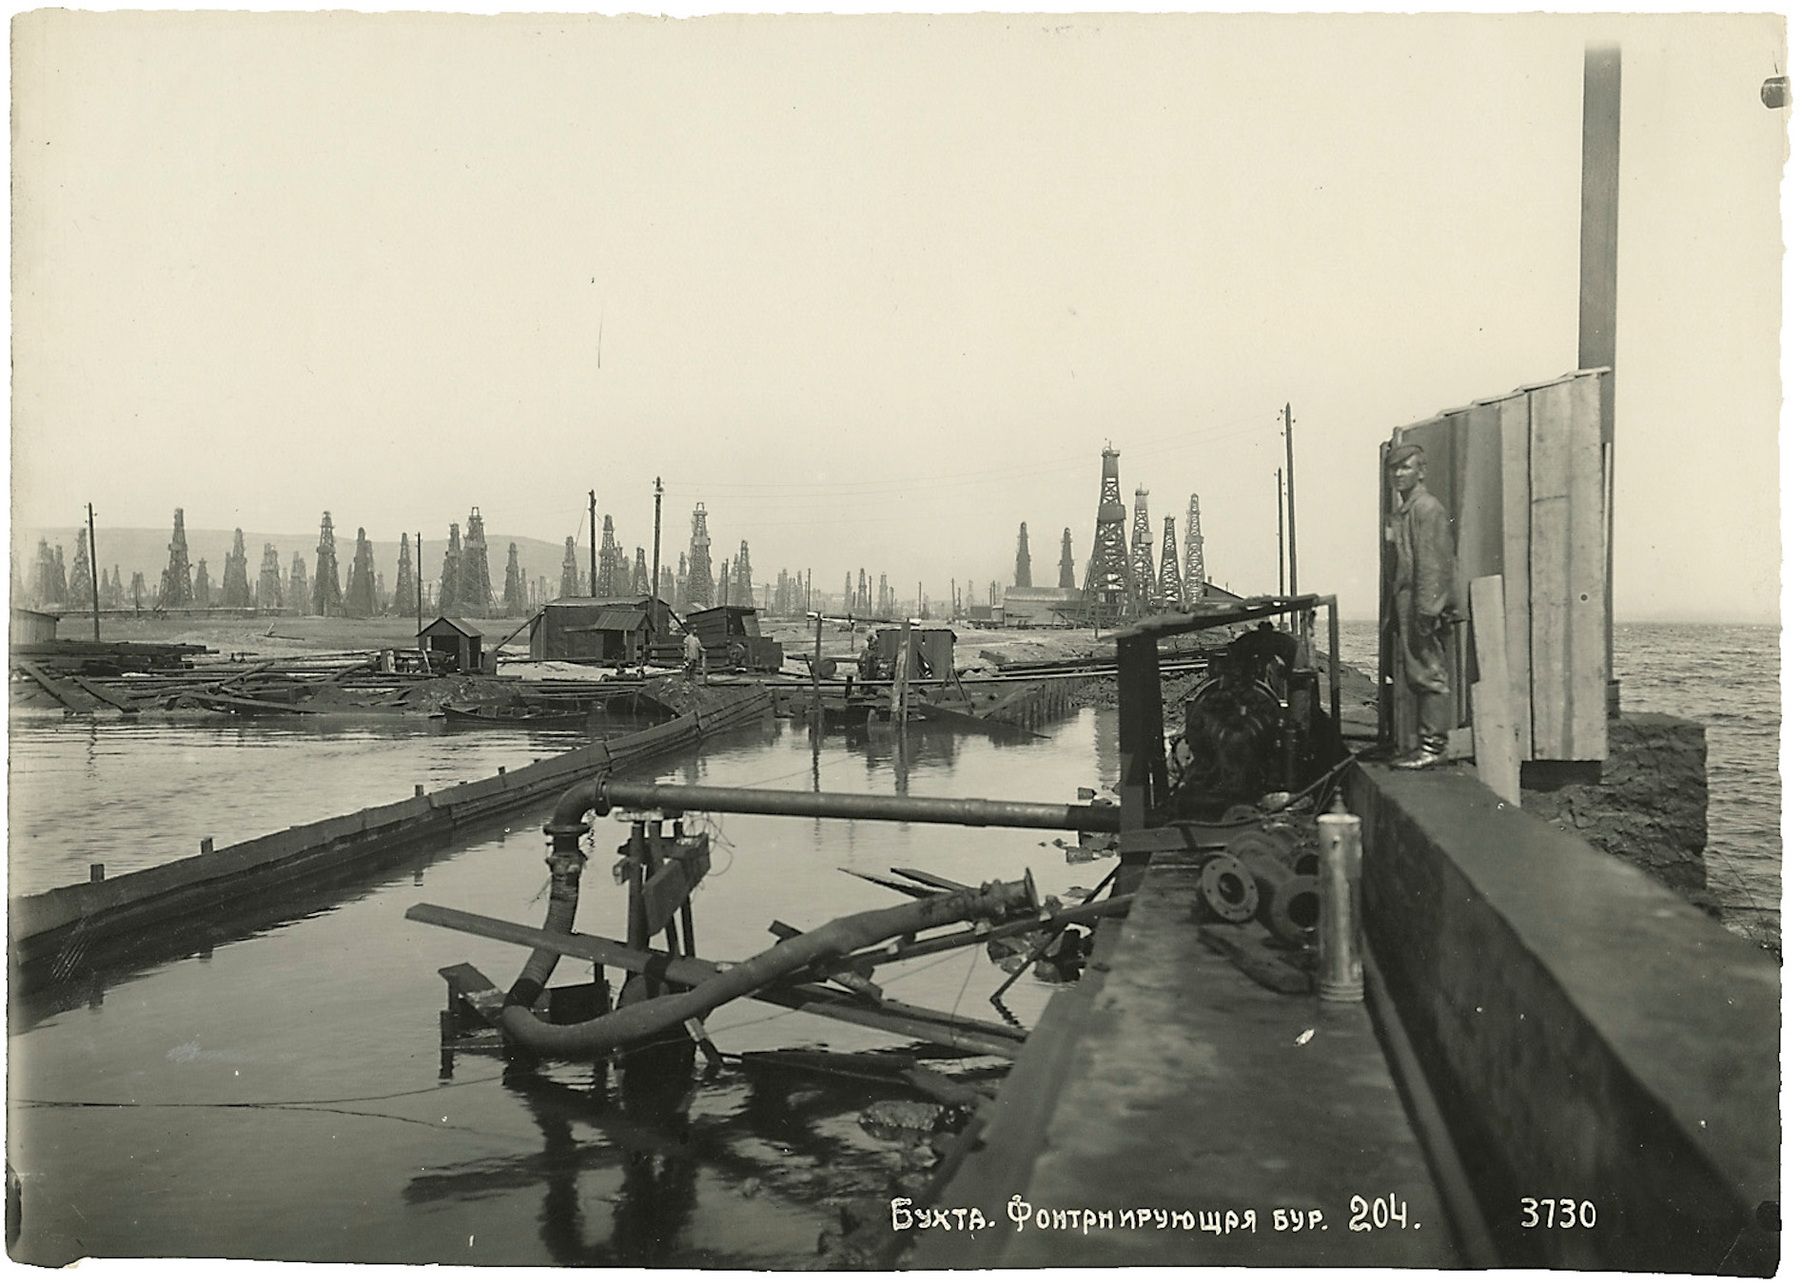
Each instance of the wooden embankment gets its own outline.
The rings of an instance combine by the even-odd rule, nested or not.
[[[711,733],[761,717],[770,706],[770,694],[759,686],[696,690],[694,707],[671,720],[629,735],[608,739],[511,771],[401,801],[323,820],[109,879],[68,886],[10,900],[8,926],[14,994],[25,994],[75,977],[102,963],[116,965],[166,956],[173,931],[196,920],[237,915],[260,898],[303,891],[381,869],[424,843],[440,842],[460,827],[491,819],[597,774],[643,763],[659,755],[697,744]]]

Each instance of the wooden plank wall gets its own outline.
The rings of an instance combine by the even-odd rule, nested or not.
[[[1506,634],[1505,665],[1504,682],[1521,760],[1599,761],[1606,757],[1606,613],[1605,498],[1601,451],[1601,417],[1610,371],[1583,371],[1437,416],[1399,430],[1400,439],[1424,446],[1428,460],[1424,484],[1446,505],[1457,547],[1461,597],[1471,580],[1502,575]],[[1469,724],[1469,686],[1477,675],[1472,627],[1459,625],[1450,660],[1457,725]],[[1402,749],[1416,742],[1412,699],[1402,684],[1384,684],[1387,715]],[[1393,567],[1383,548],[1384,676],[1398,671],[1385,635]],[[1386,483],[1383,445],[1382,513],[1393,503]]]

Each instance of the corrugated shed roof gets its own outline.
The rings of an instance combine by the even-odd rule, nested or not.
[[[595,620],[590,624],[566,630],[570,632],[589,632],[612,631],[630,632],[647,628],[647,612],[638,609],[615,607],[603,607],[598,610]]]

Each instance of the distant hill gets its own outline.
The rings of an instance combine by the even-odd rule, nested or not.
[[[154,593],[168,560],[169,529],[97,527],[95,534],[103,569],[119,568],[127,587],[135,570],[141,572]],[[561,545],[533,538],[490,534],[488,538],[490,578],[497,595],[504,585],[508,543],[518,543],[520,565],[529,577],[545,576],[553,596],[559,587],[564,551]],[[310,577],[316,565],[317,530],[304,534],[244,531],[248,578],[254,588],[265,542],[275,545],[285,575],[297,551],[303,554]],[[40,537],[63,546],[65,566],[72,569],[77,540],[77,527],[15,530],[14,554],[22,577],[29,584]],[[206,559],[210,581],[217,588],[233,541],[233,531],[189,527],[186,533],[191,564]],[[400,541],[395,538],[371,538],[376,568],[389,592],[394,588]],[[423,541],[424,580],[429,583],[438,580],[448,542],[447,534]],[[335,543],[341,585],[346,583],[355,549],[355,529],[336,531]],[[585,544],[577,552],[584,567],[587,555]]]

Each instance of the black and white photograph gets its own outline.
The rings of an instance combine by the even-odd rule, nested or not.
[[[1772,1278],[1781,1264],[1782,190],[1793,109],[1784,14],[672,13],[13,9],[11,16],[11,424],[5,1244],[10,1267],[280,1275],[274,1264],[841,1272],[1201,1266],[1562,1270]]]

